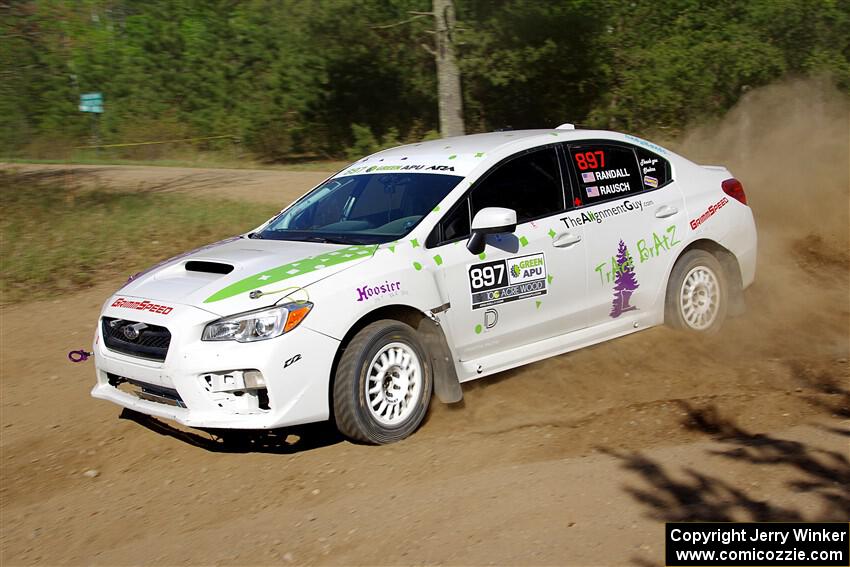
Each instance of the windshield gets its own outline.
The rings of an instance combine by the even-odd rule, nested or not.
[[[406,235],[461,181],[462,177],[437,174],[411,173],[393,173],[389,174],[369,174],[334,178],[319,186],[273,220],[261,231],[251,236],[255,238],[327,242],[345,244],[375,244],[393,241]]]

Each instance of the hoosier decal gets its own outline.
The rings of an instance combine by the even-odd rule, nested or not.
[[[468,275],[470,287],[472,308],[475,309],[546,294],[547,288],[545,258],[543,252],[509,259],[476,264],[469,267]]]
[[[385,283],[380,285],[365,285],[356,289],[357,294],[358,296],[357,301],[362,301],[383,296],[387,294],[396,294],[400,289],[400,282],[396,281],[395,282],[385,281]]]

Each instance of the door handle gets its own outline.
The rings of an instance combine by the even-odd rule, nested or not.
[[[564,248],[572,246],[576,244],[582,240],[581,236],[568,232],[558,236],[553,242],[554,247]]]
[[[669,217],[678,213],[678,209],[671,206],[665,205],[660,207],[656,210],[655,215],[658,218],[665,218]]]

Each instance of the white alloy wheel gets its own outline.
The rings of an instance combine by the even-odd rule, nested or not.
[[[685,276],[682,283],[679,299],[679,306],[682,317],[687,326],[696,331],[701,331],[710,328],[715,321],[720,309],[721,298],[720,285],[716,273],[706,266],[700,265],[691,269]]]
[[[345,345],[336,370],[333,388],[333,418],[339,431],[350,439],[366,443],[383,444],[398,441],[411,435],[421,424],[427,413],[433,389],[433,373],[428,352],[423,346],[417,331],[406,323],[396,320],[378,320],[362,328]]]
[[[367,406],[372,417],[380,424],[392,427],[404,422],[417,406],[422,393],[423,379],[422,367],[416,352],[407,344],[400,342],[393,342],[383,346],[372,359],[369,365],[364,386]]]
[[[712,334],[718,332],[722,326],[727,314],[728,298],[726,275],[723,267],[714,255],[705,250],[699,249],[692,249],[683,253],[677,260],[668,279],[665,298],[665,322],[672,327],[701,334]]]

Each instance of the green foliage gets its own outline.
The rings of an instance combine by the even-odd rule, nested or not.
[[[95,119],[76,110],[80,92],[103,91],[106,111],[98,122],[102,142],[136,142],[175,137],[235,134],[258,160],[279,161],[295,157],[328,157],[422,138],[437,127],[435,62],[426,49],[433,45],[431,17],[411,17],[411,11],[428,12],[430,0],[244,0],[20,0],[0,9],[0,156],[51,157],[70,156],[72,146],[92,143]],[[850,0],[631,0],[455,0],[460,24],[454,34],[462,76],[467,131],[551,126],[565,121],[640,132],[660,128],[670,129],[726,111],[745,91],[785,76],[827,74],[850,93]],[[158,159],[170,149],[160,146],[141,158]],[[216,142],[203,142],[197,150],[216,150]]]
[[[588,119],[591,124],[635,131],[666,129],[672,132],[706,116],[716,116],[731,107],[746,90],[772,82],[787,74],[807,74],[832,73],[845,90],[849,87],[848,62],[850,55],[850,5],[847,0],[816,2],[805,0],[767,0],[706,2],[702,0],[637,0],[627,5],[616,0],[608,0],[613,16],[600,43],[608,62],[604,68],[607,90],[596,101]],[[829,64],[818,55],[825,54]]]
[[[378,142],[371,130],[368,126],[354,123],[351,127],[354,139],[354,143],[346,151],[346,155],[348,159],[355,160],[365,155],[371,154],[378,150]]]
[[[125,193],[105,190],[89,190],[79,193],[62,185],[61,178],[39,180],[33,176],[0,171],[0,203],[5,214],[0,219],[0,274],[0,302],[7,303],[19,300],[54,296],[58,292],[77,290],[94,284],[102,277],[119,272],[130,274],[189,249],[250,229],[277,212],[274,206],[249,203],[199,199],[185,195],[144,192]]]
[[[354,143],[346,149],[346,157],[350,160],[355,160],[372,153],[385,149],[400,145],[405,142],[400,140],[398,128],[393,127],[389,128],[379,140],[375,136],[369,126],[354,123],[351,127],[354,140]],[[434,136],[439,139],[439,135],[432,131],[425,134]]]

